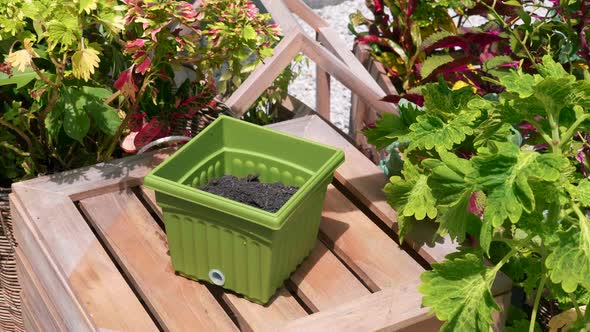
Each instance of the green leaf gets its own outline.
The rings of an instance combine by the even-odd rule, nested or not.
[[[16,72],[10,77],[4,73],[0,73],[0,86],[14,84],[16,84],[16,88],[18,89],[25,86],[33,80],[38,78],[38,76],[31,67],[27,67],[24,72]]]
[[[500,311],[490,291],[490,286],[494,279],[496,274],[494,270],[485,267],[482,256],[467,252],[440,263],[432,264],[432,271],[424,272],[421,277],[423,283],[418,290],[424,295],[422,302],[424,306],[431,307],[431,312],[435,313],[438,319],[445,322],[440,331],[444,332],[451,331],[489,331],[492,323],[492,311]]]
[[[530,321],[525,319],[514,321],[512,326],[506,327],[504,331],[507,332],[518,332],[529,331]],[[541,328],[537,322],[535,322],[534,331],[535,332],[542,332]]]
[[[247,40],[254,40],[258,37],[257,36],[255,29],[249,24],[246,24],[243,28],[242,35],[243,38]]]
[[[381,119],[376,122],[374,128],[364,129],[363,134],[367,137],[368,143],[373,145],[378,149],[382,149],[394,142],[400,137],[408,133],[409,131],[408,124],[404,123],[403,119],[399,116],[391,113],[383,113]]]
[[[97,8],[97,0],[79,0],[79,13],[86,12],[86,14],[90,14],[92,10],[96,10]]]
[[[421,66],[420,73],[421,77],[424,78],[428,77],[434,70],[441,66],[454,61],[454,58],[449,55],[443,54],[445,55],[433,55],[425,59]]]
[[[415,149],[430,150],[435,149],[438,151],[449,150],[453,148],[454,144],[459,144],[465,140],[467,135],[472,135],[474,132],[472,126],[481,113],[477,111],[471,111],[469,112],[464,112],[447,123],[443,122],[440,118],[434,115],[430,114],[421,115],[416,118],[417,122],[410,126],[411,132],[404,137],[405,140],[410,142],[407,151],[411,151]]]
[[[457,116],[458,113],[465,110],[468,104],[475,98],[480,98],[474,94],[470,87],[465,87],[458,90],[452,90],[444,83],[437,83],[433,84],[427,84],[421,89],[424,96],[424,103],[426,112],[438,114],[443,116],[446,118],[451,118]]]
[[[482,234],[480,235],[481,247],[487,252],[489,248],[492,228],[501,226],[507,218],[513,223],[517,223],[524,211],[529,213],[535,208],[535,197],[528,180],[535,178],[550,182],[559,180],[560,171],[568,162],[563,157],[550,154],[542,154],[532,151],[521,151],[513,142],[492,142],[489,146],[478,149],[478,155],[470,159],[475,171],[469,175],[470,180],[486,192],[487,198],[483,219]]]
[[[76,51],[72,56],[72,71],[75,77],[87,81],[89,80],[91,75],[95,72],[95,68],[98,68],[100,62],[99,53],[98,51],[88,47],[81,50]]]
[[[78,26],[78,18],[74,16],[66,16],[57,21],[57,19],[50,21],[47,25],[48,37],[48,41],[51,46],[50,48],[54,48],[57,44],[61,44],[67,47],[71,45],[78,40],[78,36],[80,32],[80,28]]]
[[[104,100],[112,96],[113,92],[103,88],[87,86],[83,86],[82,88],[82,92],[87,95],[88,98],[95,98],[98,100]]]
[[[274,51],[272,48],[268,47],[262,47],[259,51],[260,56],[263,58],[267,58],[273,56],[274,52]]]
[[[576,188],[577,189],[577,193],[576,197],[578,200],[578,202],[584,206],[590,206],[590,182],[586,179],[582,179],[584,180],[581,180]]]
[[[540,74],[545,77],[562,78],[567,78],[571,82],[575,81],[575,76],[571,75],[566,71],[564,69],[562,65],[558,63],[556,63],[550,55],[545,55],[542,60],[542,64],[538,64],[537,67]]]
[[[85,106],[85,109],[90,115],[96,123],[99,129],[109,136],[114,136],[122,122],[117,110],[101,102],[93,101]]]
[[[53,141],[53,142],[57,141],[58,136],[60,131],[62,127],[63,120],[63,116],[65,105],[64,99],[63,97],[58,100],[56,105],[47,116],[45,120],[45,125],[48,135]]]
[[[418,220],[422,220],[427,217],[432,219],[436,217],[437,213],[436,206],[436,202],[433,196],[430,188],[427,183],[427,176],[419,173],[417,169],[410,163],[404,163],[404,168],[402,172],[403,178],[398,176],[394,176],[390,178],[390,183],[386,184],[384,191],[388,197],[388,201],[391,205],[401,216],[410,217],[414,217]]]
[[[485,147],[491,142],[495,141],[499,142],[508,141],[510,136],[515,133],[511,130],[512,126],[508,123],[503,122],[501,117],[495,116],[491,116],[480,124],[477,128],[478,133],[475,138],[473,144],[475,148]]]
[[[68,89],[62,94],[64,109],[64,115],[63,124],[64,130],[68,136],[82,143],[83,139],[89,131],[90,125],[90,119],[84,107],[86,106],[87,101],[83,93],[75,89]]]
[[[522,5],[519,1],[515,0],[506,0],[508,1],[503,1],[503,4],[513,6],[521,7]]]
[[[478,219],[474,214],[469,211],[469,204],[474,188],[472,184],[466,181],[466,175],[474,171],[469,160],[459,158],[454,154],[449,152],[441,151],[440,154],[441,160],[431,159],[424,159],[423,164],[425,168],[430,169],[431,173],[428,179],[428,185],[432,190],[433,195],[437,201],[439,214],[436,220],[439,224],[438,234],[442,236],[448,234],[459,243],[464,241],[469,223],[479,223]]]
[[[567,105],[567,99],[572,89],[569,78],[546,78],[535,85],[533,89],[535,98],[543,104],[546,112],[557,116],[559,111]]]
[[[501,84],[505,87],[507,92],[517,93],[521,98],[525,98],[529,97],[533,95],[533,86],[535,82],[533,76],[529,74],[524,74],[513,71],[512,72],[502,76],[499,80],[500,80]]]
[[[573,227],[567,231],[559,233],[559,241],[551,248],[551,252],[544,263],[548,269],[551,281],[561,285],[564,291],[570,293],[576,290],[579,284],[589,290],[590,288],[590,248],[590,222],[585,218],[580,225],[580,229]]]

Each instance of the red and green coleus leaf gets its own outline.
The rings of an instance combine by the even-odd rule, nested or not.
[[[437,49],[452,49],[458,47],[464,50],[468,53],[479,55],[484,47],[495,42],[505,41],[506,39],[500,36],[499,31],[495,31],[491,32],[467,32],[456,35],[447,35],[443,33],[432,36],[426,45],[422,48],[425,52],[429,53]],[[434,39],[438,37],[438,40]]]

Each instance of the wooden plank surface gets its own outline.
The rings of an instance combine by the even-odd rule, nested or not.
[[[364,295],[369,294],[369,292],[363,285],[321,242],[318,242],[310,255],[293,274],[290,282],[295,289],[296,293],[307,306],[313,311],[324,310],[344,302],[353,300]],[[140,193],[144,198],[149,206],[161,217],[162,215],[161,209],[156,203],[154,191],[141,186]],[[238,300],[231,298],[226,299],[231,302],[235,302]],[[236,307],[237,312],[241,309]],[[242,302],[237,304],[244,305]]]
[[[307,316],[306,312],[298,303],[291,293],[282,286],[271,300],[270,303],[264,306],[254,303],[242,297],[225,291],[222,296],[223,299],[237,316],[241,331],[265,331],[269,330],[278,331],[288,322]]]
[[[190,326],[197,326],[206,331],[220,330],[227,331],[238,330],[205,285],[179,276],[175,275],[167,251],[166,235],[130,189],[97,196],[80,201],[80,206],[116,258],[122,268],[163,328],[170,331],[181,331]]]
[[[143,183],[143,179],[147,173],[169,156],[174,151],[173,147],[152,152],[111,161],[47,176],[44,176],[12,185],[22,191],[29,190],[45,191],[48,195],[56,195],[67,196],[73,201],[77,201],[84,198],[136,186]]]
[[[21,293],[23,317],[26,311],[31,324],[35,326],[35,331],[45,331],[49,332],[56,331],[67,331],[65,324],[49,298],[46,292],[39,282],[32,269],[27,259],[23,255],[20,248],[16,248],[16,258],[18,266],[18,273],[19,283],[21,287]]]
[[[342,194],[330,184],[327,193],[320,227],[321,237],[333,247],[336,254],[349,265],[373,292],[386,288],[397,287],[411,283],[418,283],[420,274],[425,270],[416,261],[388,236]]]
[[[355,331],[400,331],[412,325],[432,319],[432,316],[428,314],[428,309],[421,307],[420,298],[416,288],[418,284],[407,284],[398,288],[389,288],[363,297],[351,302],[345,303],[338,307],[316,313],[307,317],[294,321],[284,326],[280,331],[336,331],[340,332]],[[422,332],[429,332],[429,330],[423,330]]]
[[[21,306],[22,308],[23,326],[26,332],[37,332],[44,331],[32,313],[29,302],[27,298],[23,296]],[[48,332],[52,332],[54,331],[48,330]]]
[[[93,331],[97,329],[135,331],[157,331],[157,328],[84,220],[71,200],[67,197],[53,193],[36,190],[15,183],[11,200],[11,210],[13,217],[16,237],[23,254],[27,257],[36,276],[59,312],[67,318],[64,322],[69,331]],[[27,209],[23,209],[23,202],[27,202]]]
[[[291,11],[308,24],[316,31],[320,28],[329,26],[327,22],[314,12],[308,5],[303,2],[299,0],[284,0],[284,3],[288,8]]]
[[[296,293],[309,308],[315,312],[332,308],[346,302],[353,301],[358,298],[370,293],[368,289],[351,273],[346,268],[331,251],[328,250],[324,244],[318,241],[310,256],[298,267],[291,277],[291,281],[296,288]]]

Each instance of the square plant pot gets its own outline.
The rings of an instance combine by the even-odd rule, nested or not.
[[[255,302],[266,303],[315,246],[326,191],[335,170],[344,160],[344,153],[337,149],[265,128],[226,116],[222,116],[145,177],[145,186],[155,190],[157,203],[162,208],[173,267],[180,274],[186,277],[210,282],[241,294]],[[280,182],[286,185],[300,188],[275,214],[197,189],[211,180],[221,177],[226,174],[242,177],[257,173],[261,182]]]

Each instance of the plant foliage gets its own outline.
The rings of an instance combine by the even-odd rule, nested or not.
[[[488,331],[492,322],[491,313],[498,309],[491,295],[491,285],[498,271],[503,271],[535,299],[530,327],[533,332],[540,295],[557,299],[565,310],[588,302],[590,288],[590,183],[587,172],[588,137],[585,133],[590,129],[590,80],[578,80],[547,54],[537,66],[538,74],[529,74],[518,68],[502,76],[498,83],[505,91],[497,95],[482,97],[469,88],[450,89],[445,82],[432,83],[421,88],[427,105],[423,108],[405,106],[400,108],[401,116],[386,115],[371,128],[364,130],[369,142],[381,147],[396,143],[404,161],[402,172],[393,175],[385,188],[389,202],[398,212],[401,236],[408,235],[414,222],[430,218],[438,224],[438,235],[448,235],[455,241],[463,242],[467,235],[476,238],[478,246],[470,249],[464,248],[423,274],[420,290],[424,295],[423,304],[430,307],[439,319],[445,321],[442,331]],[[578,312],[576,326],[588,326],[590,322]]]

